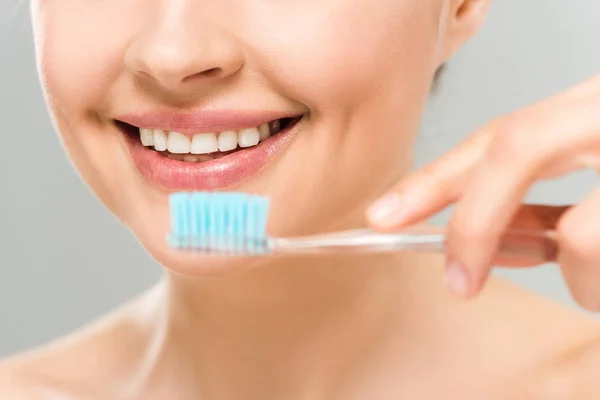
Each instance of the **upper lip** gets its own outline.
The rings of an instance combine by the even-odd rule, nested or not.
[[[165,110],[154,110],[120,115],[114,118],[118,121],[140,128],[161,129],[167,131],[175,131],[184,134],[219,132],[257,127],[263,124],[281,119],[298,117],[303,114],[277,111],[251,110],[212,109],[199,111],[177,112]]]

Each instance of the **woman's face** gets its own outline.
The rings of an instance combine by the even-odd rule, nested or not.
[[[360,226],[365,206],[410,167],[412,145],[434,72],[440,63],[440,14],[445,0],[121,0],[33,0],[33,18],[39,68],[51,112],[65,147],[82,177],[109,209],[129,227],[158,262],[181,274],[204,275],[249,265],[246,260],[218,261],[175,253],[165,245],[165,234],[169,231],[168,193],[179,190],[224,190],[252,192],[270,197],[272,202],[268,231],[276,235],[303,234],[335,228]]]

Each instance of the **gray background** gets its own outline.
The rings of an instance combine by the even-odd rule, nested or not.
[[[0,181],[2,185],[0,200],[0,357],[38,345],[75,329],[115,307],[151,285],[159,278],[160,270],[133,238],[95,199],[71,168],[50,125],[36,77],[32,42],[26,5],[13,17],[16,0],[1,0],[0,5],[0,103],[4,129],[2,154],[0,158]],[[429,161],[451,148],[472,131],[493,117],[504,114],[562,90],[600,71],[600,0],[503,0],[493,2],[491,13],[483,32],[453,59],[438,94],[433,98],[427,111],[418,152],[419,164]],[[547,203],[576,202],[596,184],[596,174],[583,172],[561,180],[536,186],[527,200]],[[521,285],[572,306],[574,306],[555,266],[524,272],[498,272]],[[443,222],[449,213],[444,213],[437,220]]]

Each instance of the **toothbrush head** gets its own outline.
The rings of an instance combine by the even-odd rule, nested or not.
[[[171,222],[171,231],[167,236],[167,244],[177,250],[219,255],[260,255],[269,253],[270,249],[269,242],[266,232],[266,227],[270,203],[265,197],[241,193],[223,192],[181,192],[171,194],[169,198]]]

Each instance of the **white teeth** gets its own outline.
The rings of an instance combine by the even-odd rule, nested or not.
[[[202,133],[196,134],[191,138],[181,133],[173,131],[169,132],[158,129],[139,128],[139,134],[142,145],[148,147],[154,147],[155,151],[163,152],[168,150],[170,154],[190,155],[194,155],[198,157],[186,157],[185,161],[194,162],[205,161],[206,156],[210,156],[212,160],[220,152],[228,152],[234,150],[239,147],[246,148],[255,146],[281,130],[281,125],[279,119],[253,128],[242,129],[238,131],[231,130],[218,133]],[[179,160],[184,159],[180,157]]]
[[[269,124],[268,123],[261,125],[258,129],[259,133],[259,137],[260,141],[264,141],[266,139],[270,136],[270,131]]]
[[[191,145],[191,154],[207,154],[219,151],[219,147],[216,133],[205,133],[194,135]]]
[[[276,120],[269,123],[270,131],[271,135],[273,135],[277,133],[281,130],[281,122],[280,120]]]
[[[201,162],[213,160],[215,159],[215,154],[203,154],[196,157],[198,157],[198,161]]]
[[[199,160],[199,156],[197,155],[186,155],[182,157],[185,162],[198,162]]]
[[[190,139],[186,136],[180,133],[176,132],[169,132],[168,137],[168,152],[175,154],[186,154],[190,153],[191,147],[191,143]]]
[[[251,128],[249,129],[244,129],[239,131],[238,136],[238,142],[240,147],[244,148],[254,146],[258,144],[260,140],[260,136],[258,128]]]
[[[218,137],[218,146],[220,151],[223,152],[233,150],[237,148],[238,140],[237,133],[234,131],[226,131],[220,133]]]
[[[164,131],[160,130],[154,130],[153,133],[154,148],[158,151],[166,151],[168,146],[167,143],[167,135]]]
[[[150,147],[154,146],[153,130],[151,129],[147,129],[143,128],[141,129],[140,130],[140,138],[143,146]]]

